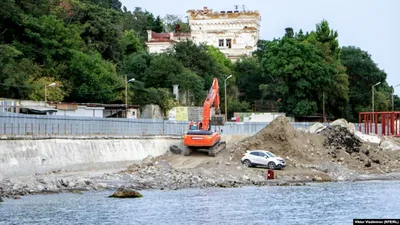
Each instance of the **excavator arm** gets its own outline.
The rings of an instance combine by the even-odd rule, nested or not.
[[[220,101],[219,90],[218,79],[214,77],[213,82],[213,83],[205,100],[203,106],[203,114],[202,125],[201,129],[204,130],[210,130],[211,110],[211,109],[214,105],[216,114],[220,114]]]

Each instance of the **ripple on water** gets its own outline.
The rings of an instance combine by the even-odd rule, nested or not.
[[[393,218],[398,217],[400,210],[400,181],[370,181],[362,182],[324,183],[297,187],[249,187],[230,189],[218,189],[214,188],[202,189],[189,189],[173,191],[142,191],[144,197],[139,199],[115,199],[107,198],[112,192],[87,192],[82,195],[68,194],[33,196],[26,196],[19,200],[7,200],[0,204],[0,224],[126,224],[219,224],[350,224],[354,218]]]

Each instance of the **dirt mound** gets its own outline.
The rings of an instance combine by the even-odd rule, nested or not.
[[[326,137],[324,145],[326,147],[340,147],[345,149],[347,153],[351,154],[351,153],[360,151],[361,143],[361,141],[345,127],[339,126],[330,126],[321,131],[320,134]]]
[[[237,143],[233,148],[231,156],[231,160],[237,160],[241,158],[243,153],[247,150],[258,149],[268,150],[279,156],[284,157],[288,156],[292,158],[301,159],[308,161],[312,161],[309,153],[317,148],[322,147],[323,139],[317,135],[304,134],[298,131],[292,126],[287,118],[283,116],[279,116],[267,126],[254,135],[243,140]]]

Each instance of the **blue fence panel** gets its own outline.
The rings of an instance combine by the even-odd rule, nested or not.
[[[40,136],[49,135],[136,135],[174,135],[181,136],[188,130],[188,121],[174,121],[154,119],[141,119],[109,118],[79,117],[60,116],[30,115],[4,112],[6,113],[0,113],[0,135],[36,135]],[[212,129],[228,135],[253,135],[268,125],[270,123],[264,122],[228,122],[223,126],[212,126]],[[306,129],[315,123],[305,122],[292,122],[293,127],[297,129]],[[359,130],[358,124],[355,124],[357,130]],[[379,131],[382,129],[379,125]]]

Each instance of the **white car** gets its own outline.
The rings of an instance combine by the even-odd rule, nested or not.
[[[279,157],[268,151],[262,150],[250,150],[243,154],[243,156],[241,160],[242,164],[246,165],[247,167],[258,166],[265,166],[270,169],[280,169],[285,167],[286,163],[284,159]]]

